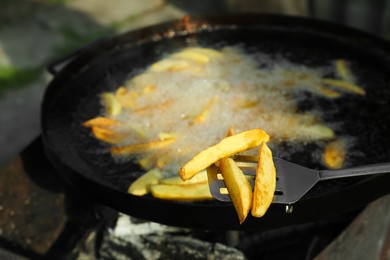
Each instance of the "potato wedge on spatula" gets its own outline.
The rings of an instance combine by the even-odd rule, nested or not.
[[[210,166],[212,164],[220,160],[221,159],[229,157],[240,152],[254,148],[260,145],[261,143],[269,141],[270,136],[261,129],[252,129],[232,136],[226,137],[217,144],[206,149],[202,151],[194,157],[181,168],[179,172],[180,177],[184,180],[191,179],[194,175]]]
[[[256,171],[256,176],[253,195],[253,199],[251,212],[252,216],[257,217],[262,217],[266,212],[271,204],[272,203],[276,187],[276,172],[271,151],[264,141],[260,146],[258,154],[258,165]]]
[[[230,158],[225,158],[220,160],[219,169],[225,181],[226,187],[229,192],[231,198],[236,211],[239,218],[240,224],[244,222],[251,208],[252,200],[252,188],[247,179],[240,168],[236,164],[234,160]]]

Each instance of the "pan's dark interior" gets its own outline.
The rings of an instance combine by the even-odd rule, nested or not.
[[[113,91],[125,81],[168,53],[174,52],[181,48],[194,45],[219,49],[225,46],[241,46],[249,53],[262,52],[276,57],[282,56],[294,63],[313,67],[330,66],[333,60],[343,58],[349,60],[360,84],[366,89],[367,96],[345,95],[338,99],[330,100],[302,92],[305,101],[300,104],[301,111],[321,108],[323,120],[329,125],[341,125],[335,135],[353,138],[354,147],[350,147],[347,160],[347,166],[354,166],[389,161],[390,157],[390,138],[389,134],[390,116],[386,108],[390,107],[390,90],[389,61],[390,55],[384,47],[384,42],[368,35],[344,28],[308,20],[291,18],[278,20],[256,19],[252,17],[251,25],[241,24],[237,17],[232,21],[236,26],[213,26],[214,19],[209,23],[208,29],[188,34],[178,34],[172,37],[166,37],[155,41],[151,40],[150,33],[126,34],[106,41],[87,50],[68,65],[51,83],[46,93],[42,111],[42,130],[47,150],[56,158],[55,163],[66,174],[71,171],[83,178],[85,186],[96,185],[110,196],[110,192],[122,195],[117,200],[124,200],[121,204],[127,204],[128,210],[121,206],[120,210],[132,215],[131,202],[134,198],[145,205],[175,205],[179,211],[183,205],[200,209],[204,207],[229,208],[227,212],[233,216],[232,222],[237,222],[231,205],[213,201],[193,203],[163,202],[149,197],[137,198],[125,193],[129,185],[143,173],[137,166],[128,162],[118,163],[113,160],[108,153],[107,146],[91,137],[90,132],[82,127],[81,123],[100,114],[101,108],[98,96],[105,91]],[[300,151],[290,155],[287,159],[299,164],[318,169],[323,168],[314,157],[324,149],[321,143],[303,144]],[[327,195],[352,186],[365,180],[360,178],[353,178],[346,180],[321,183],[307,195],[306,199]],[[274,155],[286,156],[291,146],[286,143],[276,148]],[[163,32],[170,26],[177,29],[177,24],[172,23],[156,29]],[[115,208],[117,204],[104,201]],[[151,220],[157,220],[151,215]]]

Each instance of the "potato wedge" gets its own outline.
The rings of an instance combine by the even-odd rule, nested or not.
[[[106,143],[115,144],[121,141],[125,138],[125,135],[112,130],[96,126],[91,127],[92,133],[96,139],[106,142]]]
[[[254,107],[259,104],[259,102],[255,100],[245,99],[237,99],[233,105],[238,109],[236,110],[240,110]]]
[[[105,109],[106,114],[110,116],[115,116],[119,114],[122,110],[122,106],[121,105],[116,98],[114,94],[110,93],[103,93],[101,96],[101,100]]]
[[[329,168],[334,169],[338,169],[342,168],[343,165],[345,160],[346,154],[346,143],[341,140],[336,140],[334,141],[329,143],[325,148],[322,158],[323,163]]]
[[[361,87],[354,84],[353,83],[342,80],[333,79],[329,78],[323,78],[322,81],[323,83],[334,87],[344,91],[360,95],[364,95],[366,94],[365,90]]]
[[[342,79],[353,83],[355,80],[353,75],[345,59],[339,59],[335,61],[335,63],[336,71],[339,77]]]
[[[341,95],[342,94],[334,90],[324,86],[319,86],[318,89],[319,94],[320,94],[328,98],[334,99],[335,98],[339,98]]]
[[[171,57],[178,58],[179,58],[187,60],[191,60],[201,64],[207,64],[210,60],[210,58],[206,55],[196,51],[192,50],[188,50],[177,53]]]
[[[175,138],[168,138],[168,139],[153,141],[145,143],[139,143],[126,146],[116,147],[111,147],[110,151],[113,156],[126,156],[134,154],[138,154],[146,152],[157,149],[160,149],[168,146],[175,142]]]
[[[252,188],[250,184],[245,176],[241,170],[231,158],[225,158],[220,160],[219,169],[224,179],[225,184],[227,189],[229,193],[236,211],[241,225],[244,222],[251,208],[252,202]],[[209,168],[214,167],[213,165]]]
[[[335,135],[333,130],[327,126],[322,124],[312,124],[314,125],[309,125],[304,128],[300,129],[300,130],[299,134],[310,140],[325,140],[334,138]]]
[[[175,59],[171,58],[172,59],[164,59],[155,63],[151,65],[150,70],[156,72],[169,71],[173,72],[174,71],[178,71],[186,69],[191,67],[191,64],[188,62],[184,60],[179,59]]]
[[[230,127],[227,131],[225,137],[233,136],[235,133],[235,131],[233,127]]]
[[[145,170],[150,170],[156,166],[156,162],[157,160],[156,155],[150,154],[143,154],[142,157],[138,158],[138,164]]]
[[[170,107],[173,103],[173,101],[171,100],[167,100],[160,103],[148,105],[141,107],[136,107],[132,109],[132,112],[135,113],[142,113],[166,109]]]
[[[266,212],[271,204],[272,203],[276,187],[276,169],[275,169],[271,150],[267,146],[266,142],[263,142],[260,146],[258,156],[258,166],[256,170],[256,175],[251,212],[252,216],[257,217],[262,217]]]
[[[116,91],[115,96],[119,103],[123,108],[132,108],[136,106],[136,99],[138,98],[139,94],[134,91],[130,92],[125,87],[121,87]]]
[[[162,140],[165,139],[173,138],[177,138],[179,135],[178,133],[172,132],[162,132],[158,133],[158,138]]]
[[[195,184],[183,185],[179,184],[175,185],[173,184],[157,184],[151,186],[151,194],[155,197],[161,199],[169,200],[186,201],[192,201],[209,200],[213,198],[210,192],[209,188],[208,183],[199,183]]]
[[[116,120],[111,118],[105,117],[97,117],[92,119],[91,119],[83,123],[82,125],[87,128],[91,128],[95,126],[97,127],[106,128],[110,128],[119,125],[119,121]]]
[[[150,192],[150,186],[158,183],[160,178],[161,178],[161,172],[157,169],[153,169],[149,171],[148,171],[134,182],[131,185],[128,189],[128,193],[139,196],[142,196]]]
[[[210,112],[213,106],[216,102],[218,99],[217,95],[216,97],[215,95],[208,103],[201,113],[197,116],[195,117],[194,122],[195,123],[200,123],[204,122],[207,117],[207,116]]]
[[[226,137],[219,142],[219,143],[204,150],[199,153],[188,162],[179,170],[179,174],[182,179],[185,180],[191,179],[194,175],[203,170],[207,168],[207,167],[223,158],[231,156],[242,151],[254,148],[258,146],[263,142],[269,141],[269,135],[260,129],[253,129],[232,136]]]
[[[156,165],[157,168],[162,169],[168,164],[169,164],[170,160],[171,160],[171,156],[168,154],[164,154],[162,155],[157,158]]]
[[[207,172],[205,170],[200,172],[191,179],[186,181],[184,181],[178,176],[171,177],[169,178],[161,179],[159,183],[162,184],[173,184],[177,185],[178,184],[182,185],[186,185],[198,183],[206,183],[208,180],[207,176]]]
[[[152,84],[148,85],[146,85],[142,90],[142,94],[146,94],[151,93],[156,90],[156,85]]]

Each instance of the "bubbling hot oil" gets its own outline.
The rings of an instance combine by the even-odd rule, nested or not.
[[[167,138],[175,138],[175,142],[170,146],[137,155],[137,159],[154,158],[151,167],[160,167],[166,176],[176,175],[179,168],[200,151],[219,142],[231,128],[236,133],[255,128],[261,128],[271,136],[271,146],[284,141],[298,145],[302,143],[334,138],[334,129],[323,122],[321,118],[321,111],[300,112],[298,108],[300,94],[305,90],[321,96],[321,79],[329,73],[330,67],[312,68],[295,64],[283,59],[272,59],[265,54],[249,55],[239,48],[225,48],[218,51],[204,48],[188,48],[167,56],[149,67],[142,73],[125,83],[127,91],[136,93],[131,104],[115,117],[122,125],[116,130],[128,134],[126,138],[115,146],[123,146]],[[261,56],[261,66],[257,60]]]

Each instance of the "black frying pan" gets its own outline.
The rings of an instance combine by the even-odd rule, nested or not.
[[[136,217],[171,225],[207,229],[273,228],[312,221],[328,216],[332,216],[356,209],[389,192],[390,175],[371,178],[352,178],[346,181],[321,183],[302,200],[295,204],[293,213],[286,214],[284,205],[272,205],[266,215],[261,220],[250,217],[240,226],[232,204],[215,201],[196,202],[179,202],[159,200],[149,196],[137,197],[126,193],[128,186],[143,173],[134,163],[117,163],[110,157],[107,147],[90,136],[89,130],[82,128],[81,123],[100,114],[99,94],[105,91],[113,91],[126,80],[166,54],[186,46],[195,45],[217,48],[238,44],[249,52],[261,51],[273,55],[281,55],[295,63],[311,66],[323,66],[338,58],[344,58],[352,61],[354,71],[367,93],[366,97],[347,95],[332,101],[308,95],[300,107],[301,110],[309,110],[316,106],[327,112],[322,116],[327,124],[343,124],[337,135],[347,136],[354,139],[354,147],[350,147],[348,166],[390,161],[390,103],[390,47],[388,42],[369,34],[337,25],[309,19],[270,15],[250,15],[246,14],[211,17],[192,17],[188,28],[183,21],[174,21],[101,40],[66,58],[72,60],[55,77],[47,88],[42,107],[42,133],[46,152],[50,160],[63,177],[74,186],[113,208]],[[302,144],[302,150],[294,153],[288,159],[308,167],[321,168],[313,156],[321,150],[320,144]],[[290,145],[284,144],[279,148],[287,152]],[[56,63],[51,65],[50,70],[56,72]]]

